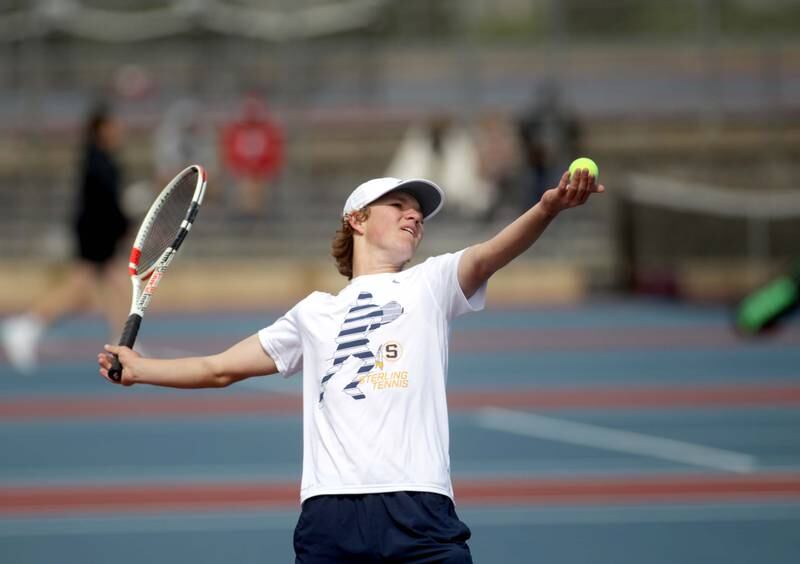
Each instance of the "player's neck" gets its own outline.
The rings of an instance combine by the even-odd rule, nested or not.
[[[398,263],[389,259],[381,253],[373,253],[362,256],[358,253],[354,253],[353,268],[353,278],[366,275],[388,273],[395,273],[401,271],[406,263]]]

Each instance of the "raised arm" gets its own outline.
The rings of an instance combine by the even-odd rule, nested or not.
[[[99,372],[103,376],[113,382],[108,376],[108,370],[111,365],[111,353],[118,354],[123,368],[122,378],[120,383],[124,385],[145,384],[178,388],[207,388],[224,387],[252,376],[272,374],[278,372],[275,363],[262,347],[257,335],[252,335],[221,353],[209,356],[172,359],[158,359],[144,358],[130,348],[111,345],[105,345],[106,352],[98,355]]]
[[[460,259],[458,270],[458,280],[464,294],[469,298],[498,270],[525,251],[536,241],[559,212],[585,203],[591,193],[601,193],[605,191],[603,185],[597,185],[586,168],[575,172],[571,182],[569,172],[563,174],[557,187],[545,191],[540,201],[491,239],[468,248]]]

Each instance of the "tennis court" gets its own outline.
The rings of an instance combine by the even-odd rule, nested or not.
[[[794,563],[800,548],[800,324],[795,320],[770,337],[750,342],[739,341],[729,329],[729,312],[723,308],[656,301],[606,301],[571,307],[489,310],[459,320],[454,329],[450,368],[451,463],[459,514],[471,526],[474,561],[484,563]],[[292,562],[291,534],[297,517],[301,455],[300,378],[268,377],[217,391],[176,391],[142,387],[125,389],[109,385],[96,374],[93,358],[105,335],[100,318],[82,317],[61,324],[47,335],[42,366],[35,375],[24,378],[0,363],[0,555],[8,563]],[[162,356],[215,351],[270,323],[279,311],[239,313],[155,314],[146,319],[145,346]]]

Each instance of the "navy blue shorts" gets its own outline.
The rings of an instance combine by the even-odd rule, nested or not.
[[[310,498],[303,503],[301,514],[294,533],[296,564],[347,563],[431,563],[454,564],[473,563],[467,542],[471,535],[469,528],[458,519],[451,499],[443,495],[425,492],[399,492],[351,495],[323,495]]]

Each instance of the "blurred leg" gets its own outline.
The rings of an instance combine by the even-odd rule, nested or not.
[[[263,211],[264,203],[266,199],[268,187],[265,181],[260,178],[246,178],[242,180],[241,191],[241,200],[242,211],[248,215],[253,216],[259,216]]]
[[[70,269],[64,282],[48,293],[29,310],[29,314],[41,321],[45,328],[63,316],[81,309],[90,303],[96,283],[97,268],[94,264],[84,261],[76,261]]]
[[[113,261],[105,265],[101,273],[101,308],[109,327],[109,337],[113,343],[118,342],[123,327],[128,317],[131,291],[129,279],[126,274],[125,265],[118,261]]]
[[[90,263],[82,261],[73,264],[65,281],[48,293],[25,314],[4,322],[2,329],[2,341],[7,358],[16,369],[24,373],[30,373],[36,368],[38,343],[46,328],[61,317],[86,305],[91,296],[97,274],[96,267]]]

